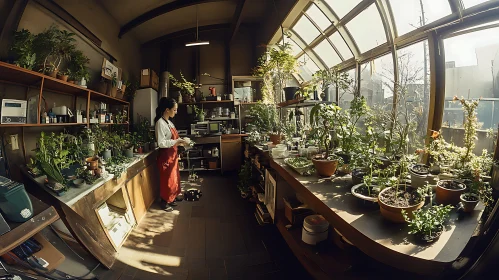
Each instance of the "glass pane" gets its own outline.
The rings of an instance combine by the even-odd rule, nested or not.
[[[353,57],[353,55],[349,48],[341,36],[338,32],[336,32],[329,37],[329,38],[333,44],[338,50],[345,60],[349,59]]]
[[[329,20],[319,8],[314,4],[312,4],[306,12],[306,13],[323,31],[325,30],[332,24]]]
[[[334,49],[329,43],[327,40],[323,40],[322,42],[317,45],[314,49],[314,50],[319,57],[324,61],[329,68],[339,63],[341,63],[341,60],[337,54]]]
[[[302,50],[296,43],[294,40],[287,38],[286,40],[285,38],[285,43],[289,43],[291,47],[292,54],[295,56],[299,54]],[[281,41],[282,43],[282,40]]]
[[[350,106],[350,101],[353,100],[357,87],[356,86],[356,69],[352,69],[348,71],[347,72],[347,73],[352,82],[348,88],[344,89],[340,88],[338,92],[339,92],[339,106],[343,108],[349,108]]]
[[[364,64],[361,67],[361,83],[360,94],[366,98],[367,105],[376,110],[385,111],[390,112],[393,104],[393,94],[394,76],[393,59],[391,54],[389,54]]]
[[[299,65],[300,75],[305,81],[309,81],[312,79],[312,75],[320,69],[317,66],[310,58],[306,53],[299,58],[298,59]]]
[[[409,32],[429,23],[446,16],[452,13],[450,7],[448,0],[390,0],[390,3],[395,20],[398,34],[399,36]],[[424,10],[424,17],[422,17],[423,12]]]
[[[486,2],[490,1],[488,0],[462,0],[463,4],[465,8],[469,8],[476,5]]]
[[[398,90],[399,99],[397,103],[397,118],[400,125],[409,129],[402,135],[395,135],[396,137],[405,139],[409,136],[409,153],[424,145],[424,140],[427,134],[427,129],[430,94],[430,85],[429,76],[430,68],[427,41],[423,41],[404,48],[398,51],[398,71],[399,75]],[[407,152],[403,150],[397,152]]]
[[[303,39],[306,44],[308,44],[314,40],[321,33],[317,29],[310,21],[306,16],[302,15],[301,17],[292,29]]]
[[[468,99],[475,99],[482,98],[477,109],[477,113],[479,125],[479,129],[487,129],[491,128],[497,130],[499,118],[496,106],[498,106],[499,87],[497,81],[499,77],[499,28],[496,27],[450,38],[444,40],[446,67],[446,101],[444,113],[443,125],[451,129],[463,127],[464,116],[461,106],[458,102],[451,102],[453,96],[464,97]],[[488,146],[491,139],[479,139],[477,146]],[[474,152],[481,152],[477,148]]]
[[[363,0],[325,0],[325,1],[333,10],[340,19],[342,18],[356,6]]]
[[[348,22],[346,26],[351,33],[361,52],[363,53],[373,48],[386,42],[387,41],[384,28],[379,14],[375,4],[373,4],[357,16],[352,21]]]

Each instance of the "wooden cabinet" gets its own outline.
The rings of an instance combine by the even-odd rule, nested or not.
[[[143,175],[141,171],[140,173],[135,176],[129,181],[126,184],[126,188],[132,209],[137,222],[138,224],[146,214],[147,210],[142,191],[143,179]]]
[[[142,190],[142,194],[146,208],[149,208],[157,197],[159,196],[159,174],[158,169],[156,163],[153,163],[141,172],[142,180],[143,178]]]
[[[237,170],[240,168],[242,159],[242,151],[241,136],[224,136],[221,140],[221,154],[222,168],[222,172]]]

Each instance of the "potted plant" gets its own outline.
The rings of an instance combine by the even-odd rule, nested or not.
[[[35,38],[35,35],[31,34],[29,30],[24,29],[15,32],[13,36],[13,43],[10,49],[10,55],[13,59],[14,64],[21,67],[31,70],[35,67],[36,63],[36,54],[33,48],[33,42]]]
[[[111,78],[110,82],[107,83],[107,94],[112,97],[116,97],[117,93],[117,90],[118,82],[116,73],[113,73]]]
[[[246,160],[244,164],[245,165],[242,165],[240,170],[239,173],[239,178],[237,186],[240,192],[242,197],[245,198],[247,197],[250,190],[251,181],[252,175],[252,169],[250,160]]]
[[[205,114],[204,109],[197,107],[199,106],[194,105],[194,108],[197,120],[200,122],[203,122],[205,119]]]
[[[69,77],[68,79],[85,88],[90,79],[90,74],[87,66],[90,61],[88,57],[84,55],[82,51],[78,50],[74,50],[70,55],[70,59],[67,65],[67,69]]]
[[[452,206],[434,205],[426,209],[422,209],[412,212],[412,215],[408,215],[407,211],[403,211],[402,213],[405,220],[408,224],[410,230],[408,234],[414,234],[418,241],[425,243],[430,243],[436,241],[440,236],[444,229],[443,224],[448,218],[449,214],[453,207]]]
[[[286,101],[294,99],[299,87],[286,87],[286,83],[292,78],[292,75],[298,71],[298,64],[296,59],[292,53],[291,46],[289,43],[283,43],[281,44],[277,44],[275,48],[270,48],[259,58],[257,67],[253,71],[253,75],[259,77],[263,78],[263,88],[262,86],[263,99],[265,103],[274,104],[284,99],[282,95],[284,89]]]
[[[400,223],[406,222],[402,214],[403,209],[409,217],[412,217],[412,212],[423,207],[424,203],[424,199],[417,191],[417,190],[411,187],[406,183],[401,180],[407,176],[407,171],[410,160],[403,156],[399,163],[400,171],[401,171],[398,177],[394,176],[390,177],[384,189],[379,193],[378,200],[380,207],[380,211],[383,217],[393,222]],[[394,170],[396,170],[395,165],[392,165]]]
[[[98,155],[102,155],[102,157],[106,160],[110,158],[111,158],[111,139],[110,134],[106,131],[102,130],[99,125],[94,125],[91,129],[95,139],[96,152]]]
[[[123,139],[124,141],[124,147],[123,145],[124,151],[124,155],[128,158],[133,158],[134,145],[136,144],[136,140],[135,135],[129,134],[125,134]]]
[[[88,128],[84,128],[82,131],[83,139],[83,144],[87,150],[88,152],[87,156],[92,156],[94,155],[96,150],[95,147],[95,137],[92,132],[92,130]]]
[[[318,70],[313,76],[313,83],[320,86],[321,90],[321,100],[329,102],[329,96],[328,92],[330,87],[332,86],[339,89],[344,90],[348,89],[353,82],[353,81],[349,76],[347,72],[340,72],[336,66],[331,68],[327,68],[323,70]]]
[[[57,77],[61,80],[65,82],[67,82],[69,77],[68,72],[67,70],[61,70],[60,72],[59,70]]]
[[[54,133],[47,135],[42,131],[40,137],[37,142],[37,147],[35,155],[35,162],[32,162],[32,166],[36,166],[40,170],[47,176],[49,186],[58,193],[63,191],[68,188],[65,186],[66,180],[62,173],[62,171],[70,166],[73,162],[69,155],[69,151],[65,137],[62,133],[58,135]]]
[[[274,144],[279,144],[282,138],[281,131],[283,127],[279,119],[279,115],[275,104],[268,104],[259,102],[250,108],[249,114],[252,119],[252,123],[262,134],[267,133]]]
[[[196,85],[192,82],[187,81],[184,76],[181,70],[180,73],[180,78],[178,81],[170,72],[169,77],[170,81],[171,80],[172,84],[180,90],[180,94],[182,95],[182,102],[189,103],[193,102],[194,100],[193,99],[195,92]]]
[[[47,73],[52,77],[56,78],[60,66],[63,61],[69,61],[71,53],[75,50],[75,42],[74,33],[63,30],[59,30],[54,24],[51,27],[43,32],[37,34],[33,42],[34,51],[37,53],[37,63],[41,66],[41,70],[43,73]]]

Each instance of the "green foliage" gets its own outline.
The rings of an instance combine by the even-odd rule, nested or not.
[[[35,36],[25,29],[15,32],[13,38],[13,43],[10,50],[11,53],[14,58],[14,63],[19,66],[27,69],[32,70],[35,65],[36,59],[36,54],[33,48],[33,43]]]
[[[68,168],[74,161],[69,155],[68,145],[69,141],[65,141],[65,135],[61,133],[58,135],[52,133],[48,135],[43,132],[42,131],[40,137],[37,142],[37,147],[35,157],[35,163],[39,170],[40,170],[49,177],[58,182],[64,185],[65,179],[62,174],[61,170]]]
[[[86,184],[92,185],[97,179],[97,176],[94,176],[88,172],[88,171],[85,165],[84,167],[81,167],[76,170],[76,177],[84,180]]]
[[[437,231],[442,229],[443,224],[448,218],[449,214],[453,207],[449,205],[445,206],[441,205],[434,205],[427,209],[428,210],[421,209],[413,212],[413,218],[411,219],[403,209],[402,214],[407,222],[410,229],[409,234],[421,234],[425,235],[430,236]]]
[[[349,76],[347,72],[340,72],[336,66],[331,68],[327,68],[323,70],[319,70],[313,75],[313,79],[312,83],[317,85],[321,85],[322,92],[321,96],[323,100],[327,94],[327,91],[330,86],[332,86],[341,90],[346,90],[352,85],[353,81]]]
[[[113,88],[117,87],[117,82],[118,84],[116,73],[114,72],[111,77],[111,84]]]
[[[137,134],[144,142],[145,143],[149,143],[154,141],[154,137],[151,133],[151,125],[149,119],[138,114],[137,116],[138,118],[138,124],[134,127]]]
[[[237,186],[240,191],[244,193],[248,192],[250,188],[252,173],[251,166],[251,162],[247,159],[244,164],[245,165],[242,165],[240,170],[239,173],[239,180]]]
[[[74,33],[63,30],[59,30],[54,24],[50,28],[36,35],[33,41],[33,49],[37,56],[37,64],[43,73],[47,73],[59,69],[62,62],[65,61],[70,61],[71,56],[76,49],[75,42]]]
[[[288,42],[283,44],[278,44],[275,48],[271,48],[264,53],[258,60],[258,66],[253,71],[253,75],[259,77],[263,78],[263,85],[262,90],[264,103],[273,104],[282,99],[282,90],[286,85],[287,81],[292,78],[292,74],[297,73],[298,69],[298,65],[296,59],[292,53],[291,46]],[[280,92],[277,92],[273,89],[277,86]]]
[[[90,61],[88,57],[84,55],[82,51],[78,50],[73,50],[70,54],[70,58],[67,65],[67,70],[71,80],[77,81],[79,82],[83,78],[88,82],[90,79],[90,74],[87,66],[89,62]]]
[[[279,130],[279,117],[276,106],[275,104],[267,104],[259,102],[250,108],[249,113],[253,118],[251,123],[262,133],[277,133]]]
[[[195,84],[186,80],[182,72],[180,70],[180,78],[178,81],[170,72],[169,77],[169,78],[174,86],[180,89],[182,92],[187,93],[192,96],[194,95],[195,91]]]
[[[137,77],[133,75],[132,75],[128,81],[125,80],[126,89],[125,90],[124,96],[128,98],[128,100],[133,100],[135,96],[136,92],[139,87],[139,81]]]
[[[111,135],[109,132],[105,131],[98,125],[93,125],[91,128],[91,134],[94,141],[96,153],[100,155],[101,154],[106,150],[108,150],[111,146],[112,148],[111,141]]]

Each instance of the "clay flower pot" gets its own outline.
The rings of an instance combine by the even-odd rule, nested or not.
[[[466,188],[464,184],[454,180],[440,180],[437,184],[435,191],[436,195],[436,200],[437,204],[450,205],[457,205],[460,201],[460,197],[464,192]]]
[[[270,139],[274,145],[279,144],[280,144],[281,140],[281,135],[275,134],[270,134]]]
[[[58,70],[59,69],[54,69],[53,71],[49,73],[49,76],[55,78],[57,78]]]
[[[319,175],[325,177],[329,177],[333,175],[335,173],[338,166],[338,160],[334,160],[316,159],[312,159],[313,164]]]
[[[380,211],[383,217],[393,222],[398,223],[404,223],[406,222],[402,214],[403,209],[412,219],[412,212],[421,208],[424,206],[424,199],[422,199],[420,194],[413,188],[407,187],[408,191],[419,197],[419,202],[413,205],[405,206],[397,206],[391,205],[384,200],[385,195],[389,192],[394,190],[391,186],[382,190],[379,194],[378,199],[378,203],[380,207]],[[404,186],[399,186],[399,192],[404,192]]]
[[[67,81],[69,77],[68,75],[60,75],[59,78],[61,80],[67,82]]]
[[[98,159],[95,157],[90,157],[86,159],[86,163],[88,164],[88,169],[91,170],[96,170],[98,167]]]
[[[465,194],[460,195],[460,200],[462,204],[464,213],[465,212],[472,212],[478,203],[479,202],[479,198],[478,195],[469,193],[465,193]]]

